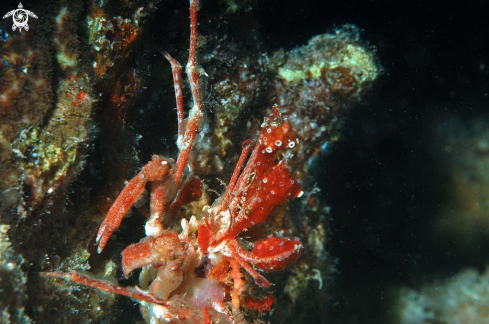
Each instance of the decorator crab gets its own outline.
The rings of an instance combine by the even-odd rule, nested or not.
[[[241,272],[242,268],[252,277],[257,285],[265,289],[271,286],[270,282],[255,269],[267,272],[280,270],[300,256],[302,246],[300,240],[271,235],[253,243],[251,248],[239,235],[255,225],[265,221],[274,208],[290,198],[302,196],[300,184],[291,174],[286,165],[287,153],[299,143],[290,125],[275,106],[271,114],[263,123],[257,142],[248,140],[243,143],[243,150],[224,194],[209,207],[205,207],[201,214],[181,219],[181,229],[174,230],[181,207],[199,198],[203,191],[200,179],[191,176],[183,182],[184,173],[203,114],[196,54],[197,40],[197,0],[190,0],[191,29],[189,58],[186,70],[193,98],[193,106],[189,112],[188,119],[184,119],[180,64],[167,53],[163,53],[172,66],[178,118],[178,144],[179,152],[176,161],[155,155],[124,188],[110,209],[97,234],[98,253],[102,253],[110,237],[119,227],[122,220],[132,206],[144,192],[147,183],[151,181],[150,216],[145,225],[146,237],[139,242],[128,246],[122,253],[123,274],[127,278],[134,269],[142,268],[139,278],[139,288],[124,288],[74,272],[43,272],[43,276],[61,278],[108,292],[128,296],[141,304],[141,312],[149,323],[171,322],[176,323],[246,323],[243,309],[269,310],[275,298],[269,293],[255,301],[246,290],[250,280]]]

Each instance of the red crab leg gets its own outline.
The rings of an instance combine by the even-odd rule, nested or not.
[[[228,321],[232,324],[237,324],[239,323],[235,320],[235,316],[231,315],[231,314],[226,306],[223,301],[214,301],[212,305],[213,309],[219,313],[223,314],[227,317]],[[245,322],[238,322],[241,323],[247,323]]]
[[[188,310],[169,304],[166,300],[156,297],[149,293],[135,289],[120,287],[105,281],[97,280],[75,272],[66,273],[60,272],[41,272],[40,275],[44,277],[48,277],[59,278],[87,286],[99,290],[110,293],[114,293],[120,295],[125,296],[138,301],[156,304],[167,308],[170,314],[177,315],[177,318],[184,318],[189,319],[194,322],[197,322],[195,315],[192,311]]]
[[[125,296],[129,297],[136,300],[143,301],[156,304],[163,306],[169,307],[170,306],[167,301],[158,298],[148,293],[141,292],[131,289],[117,286],[105,281],[96,280],[78,273],[74,272],[67,273],[59,272],[41,272],[40,275],[44,277],[48,277],[61,278],[65,280],[74,282],[90,287],[106,292],[110,293],[114,293]]]
[[[180,152],[176,164],[176,170],[174,173],[177,186],[180,184],[190,153],[192,146],[198,130],[200,120],[202,117],[202,104],[199,81],[200,74],[198,70],[197,61],[197,22],[198,0],[190,0],[190,14],[191,18],[190,31],[190,37],[189,60],[186,67],[186,71],[190,85],[194,106],[190,111],[185,135],[181,143],[179,143]]]
[[[191,148],[197,133],[198,129],[199,122],[202,116],[202,112],[198,111],[192,118],[188,120],[187,127],[183,141],[182,148],[180,152],[177,160],[175,169],[174,173],[175,181],[176,185],[179,186],[190,154]]]
[[[202,181],[198,178],[191,178],[183,184],[181,188],[173,202],[169,207],[165,215],[165,219],[163,221],[164,225],[169,226],[171,222],[175,219],[182,207],[194,201],[198,200],[202,196],[203,188]]]
[[[241,154],[225,192],[223,196],[220,209],[213,214],[218,215],[223,208],[227,208],[231,193],[233,192],[241,170],[252,147],[252,143],[250,140],[246,140],[242,145],[243,149]],[[205,220],[208,229],[203,226],[199,227],[199,245],[203,251],[207,251],[207,247],[209,246],[212,236],[209,231],[208,228],[213,228],[214,224],[214,219],[211,217],[207,217]]]
[[[218,215],[222,209],[228,207],[228,201],[232,192],[233,192],[241,170],[252,147],[252,143],[250,140],[246,140],[242,145],[243,149],[232,176],[227,187],[222,199],[221,205],[221,209],[215,212],[215,215]],[[206,225],[210,228],[212,228],[214,223],[214,219],[206,218]],[[203,232],[207,229],[202,229]],[[210,242],[210,239],[207,241]],[[204,242],[203,240],[200,242]]]
[[[186,68],[186,72],[188,76],[191,88],[193,99],[194,104],[197,110],[201,111],[201,98],[200,93],[199,78],[200,74],[198,70],[197,61],[197,22],[198,0],[190,0],[190,40],[189,57],[188,62]]]
[[[125,278],[128,278],[129,274],[135,269],[163,260],[167,264],[168,264],[174,261],[178,263],[184,256],[185,252],[178,237],[178,234],[174,231],[165,230],[158,238],[150,237],[144,241],[130,245],[123,250],[122,255],[122,262],[123,274]],[[172,270],[176,273],[179,269],[175,266]],[[171,256],[171,260],[165,260],[167,255]]]
[[[235,168],[226,190],[223,196],[222,200],[222,204],[223,206],[227,206],[227,201],[229,198],[229,196],[233,191],[235,187],[236,182],[240,174],[240,172],[252,147],[251,142],[250,140],[246,140],[243,144],[243,149],[241,153],[240,157]]]
[[[154,181],[151,185],[150,208],[150,216],[147,221],[147,226],[145,226],[145,232],[147,236],[158,236],[163,229],[161,225],[161,218],[165,210],[166,205],[165,203],[166,199],[165,198],[167,190],[166,185],[166,181],[157,180],[159,181]],[[148,229],[152,226],[152,230]]]
[[[162,223],[170,204],[171,199],[176,195],[177,187],[173,178],[174,177],[168,177],[163,180],[158,180],[153,182],[151,188],[150,211],[150,216],[145,225],[145,232],[147,236],[158,237],[162,233],[164,229]]]
[[[262,312],[265,310],[270,311],[275,299],[272,295],[268,295],[265,299],[261,300],[254,300],[249,297],[245,298],[242,303],[242,306],[248,309],[253,310],[259,310],[257,311]]]
[[[229,263],[231,267],[231,277],[233,280],[233,287],[231,293],[232,304],[231,302],[233,312],[239,311],[240,305],[240,297],[244,290],[246,284],[242,277],[243,276],[240,270],[240,267],[237,261],[229,258]]]
[[[133,204],[144,190],[147,181],[141,173],[132,178],[119,195],[109,210],[106,217],[101,225],[97,234],[96,241],[98,245],[98,253],[102,252],[113,232],[118,229],[123,218],[127,213]]]
[[[203,310],[204,316],[204,324],[212,324],[212,320],[210,315],[209,312],[209,307],[207,306],[205,306]]]
[[[246,252],[239,244],[234,238],[228,242],[227,246],[231,249],[232,256],[239,264],[246,271],[252,276],[256,284],[263,288],[268,288],[272,285],[266,278],[261,275],[249,265],[245,259],[241,257],[240,253],[237,252],[238,248]]]
[[[170,165],[169,161],[154,155],[151,161],[144,165],[141,172],[132,179],[129,182],[119,195],[111,207],[99,229],[96,239],[96,243],[98,244],[98,253],[101,253],[106,245],[112,233],[118,229],[122,220],[129,210],[134,202],[135,202],[144,190],[146,183],[150,181],[162,180],[168,177]]]
[[[249,176],[252,174],[254,167],[255,169],[256,162],[255,162],[257,158],[259,153],[258,150],[259,149],[257,145],[256,145],[250,156],[246,165],[240,175],[235,186],[237,188],[244,188],[249,180]]]

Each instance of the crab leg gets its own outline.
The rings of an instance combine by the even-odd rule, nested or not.
[[[246,187],[246,183],[249,181],[249,177],[253,172],[254,168],[255,170],[256,162],[259,152],[259,147],[255,146],[243,170],[239,175],[239,178],[237,179],[235,187],[238,188],[242,188]]]
[[[241,170],[252,147],[252,143],[250,140],[246,140],[242,145],[243,149],[241,154],[225,192],[222,198],[221,207],[220,209],[214,212],[214,215],[218,215],[222,210],[228,206],[229,199],[231,194],[234,190],[237,181],[240,174]],[[207,251],[207,247],[208,247],[212,239],[209,229],[214,227],[214,219],[212,216],[205,219],[207,227],[203,226],[199,227],[199,244],[203,251]]]
[[[228,242],[227,246],[230,248],[233,258],[238,262],[240,266],[252,276],[256,284],[263,288],[270,288],[271,284],[265,277],[261,275],[249,265],[245,259],[241,257],[240,253],[236,251],[240,249],[244,251],[236,240],[233,239]]]
[[[128,278],[129,274],[135,269],[154,263],[161,262],[168,264],[172,263],[172,269],[177,273],[180,266],[174,265],[182,263],[180,261],[185,257],[186,251],[180,241],[176,232],[167,230],[160,236],[156,238],[150,237],[146,240],[138,243],[132,244],[125,248],[122,253],[122,260],[123,274],[125,278]],[[172,255],[172,260],[165,260],[166,255]]]
[[[182,207],[192,202],[197,200],[201,197],[203,192],[203,188],[202,181],[198,178],[195,177],[185,182],[182,186],[179,192],[173,202],[169,207],[165,214],[165,219],[163,219],[163,223],[167,228],[175,220],[178,213]]]
[[[191,150],[194,141],[197,134],[199,123],[202,116],[203,115],[201,111],[197,111],[194,116],[190,117],[187,124],[187,127],[184,138],[182,142],[182,148],[179,154],[174,171],[174,177],[177,188],[181,182],[183,175]],[[192,110],[190,113],[192,114]]]
[[[102,252],[113,232],[115,232],[119,227],[122,220],[129,210],[134,202],[137,200],[144,190],[145,186],[148,181],[164,180],[169,174],[170,162],[154,154],[152,161],[149,162],[143,167],[141,172],[132,179],[129,182],[119,195],[115,201],[101,225],[97,234],[96,241],[98,245],[98,253]]]
[[[163,306],[169,307],[170,305],[164,300],[158,298],[150,294],[122,287],[117,286],[105,281],[96,280],[86,276],[80,274],[75,272],[66,273],[60,272],[41,272],[40,275],[44,277],[48,277],[61,278],[65,280],[74,282],[106,292],[113,293],[129,297],[136,300],[152,303]]]
[[[234,189],[242,168],[250,151],[252,147],[252,143],[250,140],[246,140],[242,145],[243,149],[241,154],[225,192],[222,198],[221,209],[215,212],[215,215],[219,214],[222,210],[222,209],[227,207],[229,202],[230,196]],[[214,223],[214,219],[210,218],[206,218],[205,220],[208,227],[212,228]],[[206,231],[206,229],[202,229],[202,231]],[[211,242],[208,240],[209,244]],[[205,241],[200,241],[203,242]]]
[[[177,187],[173,178],[174,177],[167,177],[166,179],[154,181],[151,188],[150,211],[150,216],[145,225],[145,232],[147,236],[157,237],[162,234],[164,229],[162,223],[163,219],[170,205],[170,201],[175,197],[177,191]]]
[[[232,324],[238,324],[238,322],[237,322],[229,311],[225,304],[224,305],[223,301],[215,301],[212,305],[213,309],[219,313],[223,314],[227,317],[228,321]]]
[[[98,253],[102,252],[113,232],[119,228],[122,220],[138,197],[144,190],[147,180],[140,172],[138,175],[129,181],[129,182],[119,195],[110,209],[106,217],[101,225],[97,234],[96,241],[98,245]]]
[[[109,293],[113,293],[131,298],[132,299],[142,302],[150,303],[166,307],[171,314],[178,314],[178,317],[188,318],[194,321],[196,321],[195,315],[190,310],[182,309],[170,304],[165,299],[158,298],[151,294],[140,290],[137,286],[135,289],[120,287],[105,281],[97,280],[75,272],[66,273],[62,272],[41,272],[40,275],[44,277],[60,278],[62,279],[80,284]]]
[[[223,206],[227,206],[227,202],[231,193],[234,190],[236,182],[240,174],[240,172],[250,151],[252,147],[251,142],[250,140],[246,140],[243,144],[243,149],[232,176],[227,187],[227,189],[224,194],[222,200],[222,204]]]
[[[178,144],[180,151],[176,164],[176,169],[174,172],[175,181],[177,186],[180,184],[185,168],[187,164],[192,146],[198,130],[200,121],[203,115],[202,110],[202,101],[200,93],[199,77],[200,75],[197,64],[197,17],[198,5],[197,0],[190,0],[190,14],[191,18],[190,31],[190,39],[189,60],[186,67],[186,71],[191,89],[193,100],[193,106],[189,113],[188,121],[184,138]]]
[[[198,0],[190,0],[190,40],[189,57],[188,62],[186,67],[186,71],[190,84],[193,98],[194,106],[200,112],[202,105],[200,93],[199,78],[200,74],[198,70],[197,61],[197,22]]]
[[[233,313],[238,312],[240,307],[240,297],[243,292],[245,288],[246,283],[243,279],[240,271],[240,267],[237,261],[230,258],[228,262],[231,267],[230,275],[233,280],[233,287],[231,291],[232,304],[231,302]]]

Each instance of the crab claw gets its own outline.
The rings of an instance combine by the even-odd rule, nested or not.
[[[255,267],[264,271],[269,272],[281,270],[286,266],[297,259],[300,255],[303,249],[302,244],[298,238],[292,240],[287,238],[282,238],[274,236],[270,236],[262,240],[255,242],[254,246],[251,253],[256,258],[251,261]]]
[[[169,173],[170,164],[167,160],[154,155],[151,161],[144,166],[141,172],[132,179],[129,182],[119,195],[110,209],[106,217],[101,225],[97,234],[96,241],[98,245],[98,253],[102,252],[113,232],[115,232],[120,226],[122,220],[136,200],[137,200],[144,191],[145,186],[148,181],[165,180]]]
[[[129,297],[136,300],[155,304],[167,307],[169,307],[168,302],[162,299],[158,298],[151,294],[140,290],[128,288],[120,287],[106,281],[100,280],[95,279],[76,272],[41,272],[40,275],[44,277],[60,278],[65,280],[70,281],[90,287],[97,289],[104,292],[113,293]]]
[[[256,242],[252,251],[248,251],[242,248],[236,239],[229,240],[227,245],[230,249],[232,256],[255,280],[258,285],[264,288],[272,286],[264,277],[256,272],[248,263],[252,264],[259,269],[267,272],[271,272],[281,270],[286,266],[297,259],[302,251],[303,247],[298,237],[292,240],[287,238],[282,238],[274,236],[270,236],[262,240]]]

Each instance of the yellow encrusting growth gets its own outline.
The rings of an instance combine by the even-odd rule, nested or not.
[[[335,34],[326,34],[318,35],[312,38],[307,45],[296,49],[290,52],[288,61],[284,66],[279,68],[278,73],[281,78],[287,82],[292,83],[299,83],[305,80],[309,81],[320,78],[330,86],[331,90],[350,95],[359,95],[376,79],[380,71],[379,67],[376,63],[374,54],[359,42],[359,32],[357,28],[351,25],[346,25],[337,30]]]

